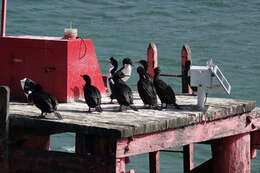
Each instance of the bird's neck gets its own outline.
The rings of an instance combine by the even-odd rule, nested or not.
[[[159,80],[160,74],[159,73],[155,73],[154,76],[154,80]]]
[[[117,65],[112,65],[113,68],[112,68],[110,72],[112,76],[114,74],[118,67]]]
[[[132,66],[129,64],[125,64],[123,70],[122,68],[122,72],[126,75],[131,75]]]

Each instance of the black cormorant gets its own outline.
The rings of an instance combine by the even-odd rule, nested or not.
[[[89,76],[87,75],[84,75],[80,77],[83,77],[84,81],[86,82],[83,88],[84,93],[85,101],[89,107],[89,110],[87,111],[91,112],[91,108],[95,108],[96,111],[101,112],[103,111],[100,105],[101,103],[101,96],[100,92],[95,86],[91,85],[91,80]]]
[[[112,78],[111,81],[112,79],[114,83],[111,86],[111,90],[113,95],[117,100],[120,106],[120,111],[124,111],[128,106],[134,110],[137,111],[137,109],[133,104],[133,94],[131,88],[128,86],[126,84],[122,79],[124,77],[124,73],[119,71],[120,72],[115,73]]]
[[[153,81],[153,77],[148,73],[148,64],[146,60],[141,60],[136,62],[141,65],[142,65],[145,71],[145,72],[149,78],[149,80]]]
[[[148,105],[154,109],[162,109],[158,106],[157,101],[157,97],[154,85],[153,84],[152,80],[149,79],[149,77],[145,71],[145,69],[144,68],[139,66],[137,69],[137,71],[139,75],[139,80],[137,84],[137,87],[139,95],[143,102],[145,106]]]
[[[110,67],[107,77],[107,91],[109,96],[110,94],[111,102],[112,103],[113,103],[113,99],[115,99],[113,95],[112,94],[111,90],[111,86],[113,83],[112,77],[115,73],[118,67],[118,63],[116,59],[113,58],[115,57],[110,57],[109,59]]]
[[[53,112],[58,119],[62,119],[62,115],[61,117],[60,113],[56,112],[57,108],[57,106],[58,102],[56,98],[43,90],[41,86],[38,84],[37,84],[31,88],[31,92],[28,97],[32,99],[33,104],[35,104],[37,108],[39,108],[41,111],[41,115],[38,117],[43,118],[45,118],[45,115],[47,115],[47,113],[51,113]]]
[[[166,104],[166,109],[168,104],[174,105],[175,107],[179,109],[179,107],[176,103],[176,99],[175,94],[172,88],[167,84],[163,81],[159,79],[160,75],[160,68],[158,67],[154,69],[154,85],[157,93],[160,99],[162,104],[162,109],[163,107],[163,105]]]
[[[129,79],[131,75],[132,67],[133,64],[131,59],[129,58],[124,58],[122,62],[123,63],[123,67],[118,70],[117,73],[120,72],[122,72],[124,75],[122,78],[123,81],[125,82]]]

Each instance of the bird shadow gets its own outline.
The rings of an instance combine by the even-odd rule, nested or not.
[[[75,88],[71,88],[71,92],[72,91],[74,96],[74,100],[75,102],[79,100],[80,95],[80,91],[78,87],[73,87]]]
[[[185,112],[203,112],[203,113],[207,112],[207,111],[209,107],[208,105],[205,105],[204,109],[200,109],[197,105],[179,105],[179,108],[174,107],[176,106],[171,105],[166,108],[164,108],[162,109],[166,111],[170,111]]]

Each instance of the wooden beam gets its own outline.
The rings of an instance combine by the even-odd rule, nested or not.
[[[115,156],[116,150],[116,139],[115,139],[111,137],[102,137],[91,135],[86,135],[78,133],[76,135],[76,153],[80,154],[93,155],[98,155],[110,157],[114,164],[112,164],[106,167],[97,167],[96,173],[100,173],[109,172],[113,173],[117,173],[116,171],[118,170],[122,171],[124,166],[124,163],[117,164],[116,162],[121,161],[119,162],[124,162],[124,160],[116,160]],[[122,172],[117,172],[120,173]]]
[[[174,74],[160,74],[160,76],[169,77],[178,77],[176,78],[180,77],[184,77],[182,75]]]
[[[51,151],[46,151],[31,149],[12,147],[14,148],[10,148],[10,172],[29,172],[46,173],[44,172],[53,173],[61,172],[64,173],[97,173],[96,171],[100,168],[102,168],[108,172],[110,172],[110,167],[115,164],[113,158],[107,156],[93,155],[84,155],[71,153],[67,153]]]
[[[154,151],[156,152],[150,152],[149,155],[149,161],[150,173],[160,173],[160,152],[158,151]]]
[[[156,133],[152,133],[144,135],[139,135],[133,136],[132,141],[127,138],[120,139],[117,143],[117,148],[116,157],[119,158],[131,156],[138,154],[148,153],[173,147],[181,146],[190,144],[200,142],[216,139],[248,132],[253,131],[260,128],[260,119],[256,117],[256,115],[252,113],[246,113],[248,114],[243,114],[239,116],[234,116],[226,119],[193,125],[184,128],[172,129]],[[252,122],[256,128],[252,128],[252,126],[247,124],[247,119],[248,115],[252,117]]]
[[[243,133],[245,134],[241,134],[220,139],[215,141],[216,142],[211,145],[212,147],[213,163],[213,170],[210,172],[217,173],[250,173],[251,168],[251,164],[250,143],[250,134],[248,133]]]

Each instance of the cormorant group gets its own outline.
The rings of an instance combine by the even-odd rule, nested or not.
[[[153,77],[147,72],[148,64],[146,60],[141,60],[136,63],[141,64],[137,68],[137,72],[139,75],[139,79],[137,83],[137,89],[140,97],[144,104],[144,108],[150,108],[158,110],[161,110],[169,105],[174,105],[177,109],[181,108],[176,103],[176,99],[175,94],[172,88],[162,80],[160,78],[160,68],[156,67],[154,70],[154,75]],[[131,77],[132,67],[132,62],[130,58],[125,58],[122,62],[123,66],[118,71],[118,61],[113,57],[109,58],[110,67],[107,76],[107,91],[110,96],[112,104],[113,99],[116,99],[118,104],[120,105],[119,111],[126,111],[128,107],[129,107],[135,111],[138,111],[133,101],[133,93],[131,89],[125,82]],[[53,113],[60,119],[62,119],[61,115],[57,112],[57,105],[58,103],[56,98],[50,94],[44,91],[40,85],[33,81],[25,78],[21,83],[25,93],[28,97],[28,101],[31,101],[35,106],[41,110],[41,115],[38,117],[44,118],[47,113]],[[96,86],[92,85],[90,76],[86,74],[80,76],[86,81],[83,89],[85,101],[89,108],[88,112],[91,112],[91,109],[95,109],[98,113],[103,111],[101,107],[101,96],[100,92]],[[157,95],[161,102],[161,106],[158,105]]]

